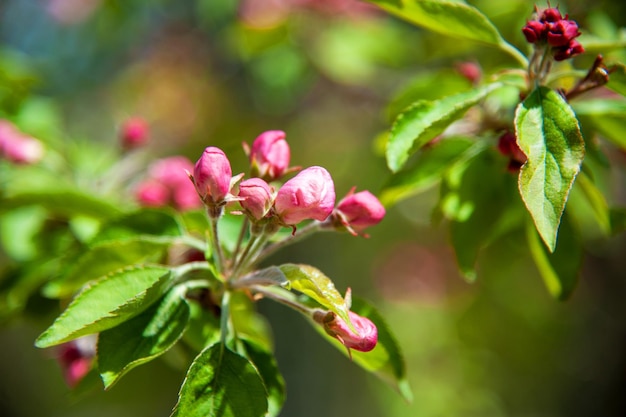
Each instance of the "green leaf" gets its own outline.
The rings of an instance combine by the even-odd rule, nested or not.
[[[578,176],[572,189],[568,206],[569,214],[578,219],[577,224],[586,229],[590,229],[588,220],[595,220],[595,225],[603,237],[608,237],[611,232],[610,210],[605,197],[583,170]]]
[[[180,391],[178,402],[171,417],[260,417],[265,416],[268,410],[267,393],[262,380],[253,364],[243,357],[231,351],[219,343],[208,347],[198,355],[190,367]]]
[[[498,30],[489,19],[476,8],[463,2],[435,0],[366,0],[372,3],[376,4],[388,12],[400,18],[419,26],[441,34],[456,38],[470,40],[496,47],[514,57],[524,68],[527,63],[526,58],[515,48],[504,40]]]
[[[106,389],[110,388],[114,384],[125,374],[132,369],[157,357],[169,350],[182,336],[187,326],[190,315],[190,310],[186,301],[183,287],[175,287],[166,296],[139,315],[115,327],[99,333],[97,350],[99,371]]]
[[[108,201],[80,191],[71,189],[47,189],[21,191],[9,194],[3,200],[0,210],[0,212],[17,207],[37,205],[43,207],[52,213],[67,217],[77,215],[82,215],[97,218],[109,218],[120,214],[119,208]]]
[[[273,353],[262,346],[244,339],[243,344],[245,349],[245,353],[248,358],[254,365],[262,378],[268,394],[268,412],[267,417],[277,417],[286,399],[285,386],[285,382],[277,365],[275,357]]]
[[[413,397],[407,378],[405,362],[399,344],[382,316],[370,303],[358,298],[353,298],[351,310],[358,315],[369,318],[376,326],[378,331],[378,341],[376,347],[370,352],[351,351],[353,361],[366,370],[373,373],[378,377],[396,389],[407,401],[411,401]],[[344,354],[348,356],[347,349],[336,339],[328,335],[320,325],[311,321],[316,330],[328,340]]]
[[[230,310],[233,326],[237,334],[242,337],[269,351],[273,349],[273,342],[271,332],[271,328],[265,316],[258,313],[255,308],[255,305],[245,293],[238,291],[231,294]]]
[[[584,142],[574,112],[558,93],[546,87],[538,87],[518,106],[515,116],[515,124],[518,143],[521,149],[528,156],[528,161],[521,169],[518,182],[520,193],[542,239],[551,252],[555,250],[559,225],[571,187],[583,161],[585,153]]]
[[[591,127],[597,131],[605,138],[621,148],[626,150],[626,100],[606,99],[604,100],[587,100],[573,103],[572,107],[584,126]]]
[[[154,209],[143,209],[118,218],[113,219],[102,226],[100,232],[90,241],[90,245],[94,246],[107,241],[127,239],[139,236],[158,236],[177,237],[182,236],[182,227],[174,212]]]
[[[564,217],[561,228],[559,239],[559,245],[554,253],[547,252],[545,246],[542,245],[536,230],[528,220],[526,230],[527,240],[532,257],[548,290],[553,297],[560,300],[566,300],[572,293],[577,283],[583,256],[583,251],[582,246],[572,227],[567,217]]]
[[[397,117],[392,127],[386,150],[387,164],[394,173],[401,169],[411,155],[444,131],[449,125],[463,116],[468,109],[476,104],[494,90],[502,86],[502,83],[494,83],[462,93],[446,97],[439,100],[429,101],[423,100],[415,102]]]
[[[104,277],[92,283],[76,296],[65,310],[46,331],[39,336],[35,343],[36,346],[42,348],[60,344],[84,335],[96,333],[112,328],[136,316],[145,310],[168,290],[172,283],[174,276],[169,269],[161,266],[144,266],[124,269]]]
[[[172,244],[171,238],[137,237],[138,238],[115,241],[107,241],[88,250],[72,263],[65,273],[58,278],[51,281],[42,289],[45,296],[52,298],[63,298],[71,295],[89,281],[100,278],[107,274],[127,266],[160,261],[168,246]]]
[[[441,180],[442,175],[449,166],[459,159],[461,155],[468,151],[474,142],[467,138],[447,138],[433,144],[432,146],[423,148],[415,162],[411,167],[392,175],[384,187],[380,195],[380,199],[382,204],[388,207],[419,193],[429,188]]]
[[[350,324],[348,313],[349,310],[343,297],[336,289],[331,279],[326,276],[319,270],[309,265],[297,264],[284,264],[279,267],[283,272],[291,284],[291,288],[304,294],[311,298],[327,309],[335,313],[345,321]]]
[[[450,236],[460,271],[469,282],[474,281],[476,277],[476,264],[480,251],[494,240],[504,231],[515,225],[520,220],[516,214],[524,213],[520,200],[516,195],[515,178],[506,171],[507,160],[494,152],[483,151],[469,161],[458,184],[447,181],[442,191],[442,199],[449,204],[450,199],[455,199],[455,204],[462,208],[450,222]]]

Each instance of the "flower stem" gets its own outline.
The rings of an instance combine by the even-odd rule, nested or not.
[[[303,239],[318,231],[328,230],[324,228],[325,222],[314,221],[296,232],[296,234],[290,235],[284,239],[267,246],[257,257],[257,261],[264,259],[275,252],[284,247],[290,244],[294,243]]]
[[[224,263],[224,259],[223,254],[219,240],[218,231],[218,223],[219,217],[209,216],[210,225],[209,230],[209,237],[213,251],[215,255],[213,256],[217,271],[221,274],[225,271],[223,269]]]

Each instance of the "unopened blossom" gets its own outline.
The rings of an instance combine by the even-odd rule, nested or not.
[[[88,335],[63,344],[58,347],[58,352],[57,360],[60,365],[67,384],[70,388],[76,387],[81,380],[88,374],[92,367],[96,351],[96,335]]]
[[[349,310],[349,318],[356,332],[352,330],[348,324],[334,313],[327,315],[323,323],[324,329],[328,334],[341,342],[346,348],[364,352],[368,352],[374,349],[378,340],[377,328],[373,322],[367,318],[359,315]]]
[[[255,139],[249,152],[249,156],[251,169],[251,175],[254,177],[259,177],[267,181],[273,181],[283,176],[289,167],[290,159],[290,149],[285,139],[285,132],[278,130],[270,130],[262,133]]]
[[[193,182],[198,194],[206,204],[218,205],[221,204],[229,193],[231,185],[232,173],[230,162],[224,152],[220,149],[216,147],[207,147],[196,163],[193,172]]]
[[[189,180],[188,174],[193,168],[192,162],[183,156],[174,156],[157,160],[150,165],[147,177],[135,188],[135,195],[138,202],[143,206],[158,207],[169,205],[181,211],[198,208],[203,206],[193,185]]]
[[[5,120],[0,120],[0,156],[5,158],[9,161],[16,164],[22,164],[27,165],[37,163],[43,158],[44,152],[43,144],[38,140],[22,133],[11,123]]]
[[[258,220],[262,219],[269,211],[273,203],[273,190],[265,181],[259,178],[252,178],[241,182],[239,185],[239,195],[242,199],[240,203],[242,207],[253,219]]]
[[[522,28],[522,32],[529,43],[537,44],[541,47],[547,46],[551,48],[552,56],[556,61],[561,61],[567,59],[584,52],[584,49],[580,43],[574,39],[581,34],[576,22],[569,19],[567,14],[564,18],[557,8],[548,8],[539,14],[538,18],[527,22],[525,26]]]
[[[517,142],[515,134],[509,131],[507,131],[499,137],[497,147],[502,155],[509,157],[509,161],[508,170],[516,173],[527,160],[527,157],[520,148]]]
[[[139,147],[145,144],[149,140],[148,124],[143,118],[137,117],[133,117],[124,121],[120,129],[120,141],[123,148],[130,149]]]
[[[305,169],[288,181],[278,190],[274,205],[274,209],[280,220],[287,225],[294,225],[306,220],[312,219],[322,221],[326,219],[331,213],[334,207],[335,201],[335,193],[333,181],[328,171],[322,167],[314,166]]]
[[[353,188],[338,204],[335,210],[336,215],[340,221],[342,225],[355,234],[368,227],[378,224],[385,216],[385,209],[378,199],[370,192],[367,190],[355,193]]]

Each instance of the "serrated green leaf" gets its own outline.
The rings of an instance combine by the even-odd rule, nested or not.
[[[504,40],[498,30],[486,16],[474,7],[462,2],[435,0],[392,0],[366,0],[377,5],[388,12],[402,19],[435,32],[455,38],[470,40],[496,47],[514,57],[524,68],[527,60],[518,50]]]
[[[37,338],[35,345],[41,348],[57,345],[84,335],[96,333],[112,328],[136,316],[145,310],[168,290],[172,283],[174,276],[168,267],[154,266],[132,267],[118,271],[93,282],[74,298],[67,308],[55,321],[50,327]]]
[[[58,278],[51,281],[42,289],[45,296],[52,298],[60,298],[71,296],[86,283],[127,266],[152,262],[158,262],[164,254],[166,249],[172,243],[172,239],[167,237],[160,238],[154,237],[138,237],[117,241],[107,241],[90,249],[73,262],[65,273]]]
[[[336,289],[332,280],[325,275],[319,270],[309,265],[297,264],[284,264],[279,267],[283,272],[291,284],[291,288],[304,294],[311,298],[327,309],[335,313],[345,321],[350,324],[348,313],[349,310],[343,297]]]
[[[447,138],[434,144],[430,147],[424,148],[412,166],[391,176],[391,177],[383,188],[380,195],[380,200],[382,204],[388,207],[419,193],[439,182],[446,169],[471,147],[474,143],[471,139],[465,138]]]
[[[246,355],[256,368],[260,375],[266,388],[268,395],[268,413],[265,417],[277,417],[286,399],[285,388],[285,382],[276,363],[276,359],[273,353],[262,346],[247,340],[243,340]]]
[[[74,189],[53,189],[48,188],[39,190],[30,189],[26,191],[22,190],[5,196],[1,205],[0,212],[18,207],[35,205],[43,207],[52,213],[67,217],[71,216],[80,215],[97,218],[109,218],[120,214],[120,209],[108,201],[97,197],[92,194],[88,194]]]
[[[376,325],[378,332],[378,341],[376,346],[372,351],[366,352],[351,350],[352,359],[357,364],[369,372],[371,372],[396,389],[407,401],[411,401],[413,397],[407,378],[404,357],[394,335],[382,316],[371,304],[359,298],[353,298],[351,311],[370,320]],[[348,356],[346,348],[336,339],[328,335],[319,324],[311,322],[316,330],[321,334],[344,354]]]
[[[267,393],[262,380],[253,364],[243,357],[231,351],[219,343],[207,348],[197,356],[189,369],[179,395],[179,399],[171,417],[264,417],[268,410]]]
[[[173,289],[159,301],[137,316],[115,327],[104,331],[99,334],[97,347],[99,372],[104,383],[105,389],[109,388],[130,370],[163,354],[177,342],[183,334],[187,326],[190,315],[190,310],[180,286]]]
[[[546,87],[538,87],[518,106],[515,116],[515,124],[518,143],[521,149],[528,156],[528,161],[522,166],[518,181],[520,193],[542,239],[551,252],[555,250],[559,225],[571,187],[583,161],[585,153],[584,143],[575,114],[570,107],[558,93]]]
[[[451,124],[462,117],[468,109],[476,104],[494,90],[502,86],[502,83],[493,83],[462,93],[446,97],[439,100],[429,101],[423,100],[416,102],[410,106],[397,117],[391,129],[386,151],[387,164],[392,171],[396,172],[402,168],[410,156],[441,133]]]
[[[145,235],[152,236],[160,236],[175,237],[182,236],[182,228],[175,213],[169,211],[146,208],[111,220],[102,226],[98,234],[89,242],[92,247],[107,241],[127,239]]]
[[[561,226],[558,248],[552,253],[549,253],[541,243],[537,232],[529,220],[527,223],[526,232],[528,245],[533,259],[548,290],[553,297],[559,300],[566,300],[572,293],[577,283],[582,261],[583,251],[582,246],[571,225],[568,219],[565,216]]]

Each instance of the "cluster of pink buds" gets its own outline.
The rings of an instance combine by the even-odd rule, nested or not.
[[[211,217],[219,217],[223,212],[222,208],[230,202],[238,201],[243,211],[249,218],[252,223],[270,223],[293,228],[295,233],[295,225],[307,220],[328,221],[328,225],[338,228],[344,228],[354,234],[380,222],[385,214],[384,208],[375,196],[367,191],[356,193],[352,189],[335,208],[335,189],[331,175],[324,167],[314,166],[302,170],[298,167],[290,167],[290,149],[285,139],[285,133],[277,130],[262,132],[250,146],[244,143],[244,149],[249,157],[251,177],[239,183],[237,196],[232,193],[243,174],[233,177],[230,162],[223,151],[215,147],[207,147],[195,166],[191,179],[201,200],[207,208]],[[272,184],[291,172],[301,170],[276,190]]]
[[[36,139],[26,135],[20,131],[11,123],[5,120],[0,120],[0,156],[5,158],[12,163],[27,165],[36,163],[40,161],[44,154],[44,148],[41,142]]]
[[[553,58],[557,61],[561,61],[567,59],[584,52],[584,48],[575,38],[581,34],[579,30],[578,25],[575,21],[569,20],[568,15],[562,16],[558,8],[547,8],[540,13],[537,11],[538,18],[527,22],[522,31],[526,39],[530,43],[542,46],[547,45],[551,47],[551,51]]]
[[[515,134],[509,131],[507,131],[499,137],[497,147],[501,154],[509,158],[508,170],[513,173],[517,172],[527,160],[527,156],[522,151],[517,143]]]
[[[187,172],[193,170],[193,163],[186,158],[181,156],[174,156],[155,161],[149,166],[147,178],[138,184],[135,190],[136,199],[142,206],[155,207],[171,206],[181,211],[199,208],[203,205],[198,198],[195,190],[193,186],[189,181]]]

